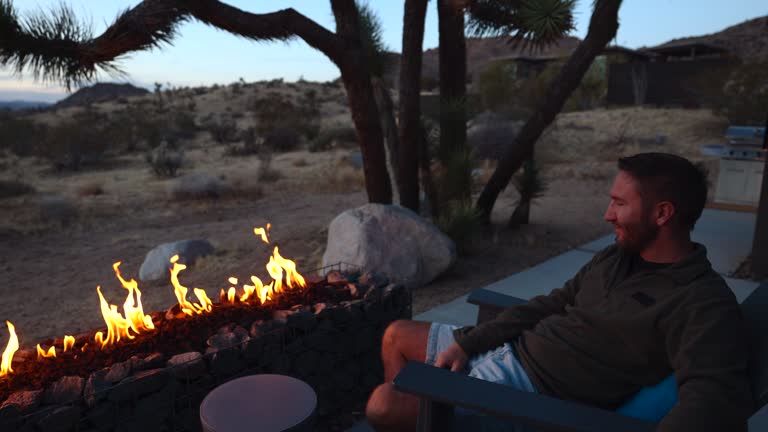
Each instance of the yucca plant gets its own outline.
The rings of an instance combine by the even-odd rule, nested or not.
[[[481,226],[481,219],[479,211],[474,207],[470,198],[465,200],[451,201],[443,210],[441,215],[437,222],[437,226],[449,237],[453,240],[456,245],[458,253],[464,255],[469,252],[472,244],[472,240]]]
[[[522,170],[512,181],[520,196],[518,203],[508,223],[509,227],[515,227],[520,225],[529,223],[530,215],[530,206],[532,201],[542,196],[547,188],[547,184],[543,179],[537,166],[534,159],[532,158],[525,161]]]

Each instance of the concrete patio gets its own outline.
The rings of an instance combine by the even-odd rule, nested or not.
[[[756,219],[756,214],[712,209],[705,209],[692,234],[692,239],[706,246],[708,256],[715,270],[722,275],[740,302],[745,298],[758,286],[759,282],[727,277],[750,254]],[[599,251],[614,242],[613,235],[609,235],[566,252],[528,269],[484,287],[490,290],[526,299],[549,293],[552,289],[559,288]],[[434,321],[459,325],[473,325],[477,320],[477,307],[466,302],[468,296],[464,295],[452,301],[415,316],[414,319],[424,321]]]

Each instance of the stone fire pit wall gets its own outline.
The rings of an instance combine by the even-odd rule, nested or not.
[[[321,430],[340,416],[362,408],[370,392],[384,380],[379,348],[383,332],[389,323],[397,319],[411,317],[411,292],[400,285],[382,283],[376,275],[362,299],[332,304],[309,305],[278,312],[272,321],[251,323],[249,328],[234,323],[221,329],[209,338],[207,352],[187,352],[167,358],[160,354],[131,359],[93,373],[87,379],[80,377],[64,377],[46,389],[14,393],[0,408],[0,432],[135,432],[200,431],[199,406],[203,398],[215,387],[237,377],[261,373],[275,373],[293,376],[309,383],[318,395],[317,423]]]

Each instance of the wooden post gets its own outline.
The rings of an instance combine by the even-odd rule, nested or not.
[[[765,157],[760,198],[756,222],[755,233],[753,239],[751,269],[753,277],[759,279],[764,279],[768,277],[768,113],[766,116],[766,127],[763,138],[763,149]]]

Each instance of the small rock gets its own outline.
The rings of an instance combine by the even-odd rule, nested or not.
[[[208,346],[216,349],[217,350],[221,350],[236,347],[238,346],[248,339],[248,335],[243,328],[243,331],[238,333],[233,332],[225,333],[218,333],[210,337],[206,342]]]
[[[0,408],[0,430],[6,431],[4,430],[14,431],[18,426],[21,422],[21,414],[19,409],[15,405],[11,404],[3,404]]]
[[[45,392],[43,400],[45,404],[63,404],[75,401],[81,398],[85,382],[84,378],[77,376],[65,376],[52,384]]]
[[[332,271],[326,275],[326,278],[329,283],[340,283],[347,282],[347,279],[338,271]]]
[[[160,389],[167,383],[170,376],[165,369],[152,369],[138,372],[122,381],[109,392],[108,399],[114,401],[124,401],[133,400],[138,397],[151,393]]]
[[[86,381],[83,392],[86,405],[90,408],[96,406],[98,402],[106,398],[107,391],[111,388],[111,383],[105,378],[109,372],[109,368],[103,368],[92,373]]]
[[[22,415],[27,414],[36,410],[40,405],[43,399],[43,390],[35,390],[33,391],[21,391],[11,394],[1,406],[4,407],[11,405],[15,406]]]
[[[198,352],[189,352],[187,353],[179,354],[172,357],[168,360],[167,365],[170,369],[172,374],[178,378],[187,379],[194,379],[204,374],[207,370],[202,354]]]
[[[120,381],[126,378],[131,372],[130,361],[116,363],[109,367],[109,372],[105,375],[105,380],[111,383],[115,383]]]
[[[377,287],[377,288],[386,286],[389,282],[388,278],[384,275],[380,273],[376,272],[369,272],[362,275],[358,281],[358,285]]]
[[[80,418],[80,409],[76,406],[66,406],[56,408],[39,420],[37,424],[38,427],[41,432],[67,432],[74,429]]]
[[[144,367],[141,368],[141,370],[148,369],[154,369],[162,367],[165,362],[165,356],[161,353],[154,353],[147,356],[144,360]]]

